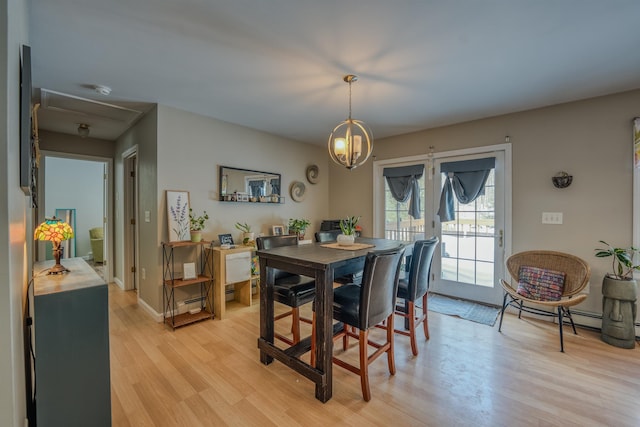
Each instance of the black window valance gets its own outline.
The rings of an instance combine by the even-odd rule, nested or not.
[[[383,175],[386,179],[392,195],[395,200],[399,202],[405,202],[409,200],[408,212],[414,219],[420,219],[420,192],[418,180],[424,174],[424,165],[412,165],[406,166],[390,168],[384,168]]]
[[[491,169],[495,168],[495,157],[462,161],[449,162],[441,164],[441,172],[448,174],[442,191],[438,213],[441,222],[451,221],[455,219],[454,201],[453,200],[454,194],[460,203],[467,204],[472,202],[481,195],[484,195],[484,188]]]

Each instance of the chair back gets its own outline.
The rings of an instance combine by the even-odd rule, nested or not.
[[[525,266],[536,267],[565,273],[565,281],[562,296],[566,297],[574,295],[580,292],[585,288],[589,281],[591,272],[589,266],[585,261],[578,257],[573,255],[560,252],[543,250],[534,250],[517,253],[512,255],[507,259],[506,264],[508,270],[513,280],[517,283],[519,278],[520,267]]]
[[[319,231],[315,233],[315,239],[317,243],[335,242],[337,239],[337,235],[341,233],[341,231],[339,230],[330,230],[328,231]]]
[[[402,245],[393,249],[369,252],[366,257],[362,282],[360,292],[359,329],[366,329],[380,323],[395,311],[398,283],[402,257],[405,249]]]
[[[433,237],[429,239],[415,241],[409,269],[408,286],[408,297],[410,301],[415,301],[423,296],[428,291],[430,278],[430,271],[434,253],[439,241],[439,237]]]
[[[256,238],[256,245],[259,250],[266,250],[279,247],[288,246],[294,246],[298,244],[298,236],[294,235],[280,235],[276,236],[262,236]],[[281,279],[287,277],[294,276],[294,274],[281,270],[275,268],[274,277],[275,280]]]
[[[278,247],[287,246],[294,246],[298,244],[298,237],[295,235],[280,235],[276,236],[263,236],[256,238],[256,242],[258,250],[266,250]]]

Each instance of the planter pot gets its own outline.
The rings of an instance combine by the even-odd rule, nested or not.
[[[202,232],[200,231],[192,231],[194,230],[190,231],[191,237],[191,241],[194,242],[200,242],[202,239]]]
[[[249,242],[254,240],[254,233],[252,232],[244,232],[243,235],[243,244],[245,244]]]
[[[355,235],[350,235],[340,234],[336,236],[337,242],[337,243],[342,246],[350,246],[354,244],[355,240]]]
[[[626,348],[631,349],[635,347],[635,330],[634,323],[637,311],[637,284],[635,280],[620,280],[605,276],[602,286],[603,303],[602,326],[602,332],[601,339],[608,344],[622,348]]]

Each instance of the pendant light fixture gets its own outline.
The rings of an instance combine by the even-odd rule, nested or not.
[[[351,84],[359,79],[356,75],[346,75],[343,79],[349,86],[349,114],[348,119],[342,122],[335,127],[328,140],[328,148],[331,158],[337,163],[344,166],[350,170],[355,168],[365,163],[372,153],[373,145],[373,136],[371,131],[365,123],[351,118]]]

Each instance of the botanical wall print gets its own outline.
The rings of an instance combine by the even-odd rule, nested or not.
[[[166,192],[167,210],[169,241],[181,241],[190,240],[189,203],[189,191],[179,191],[167,190]]]

